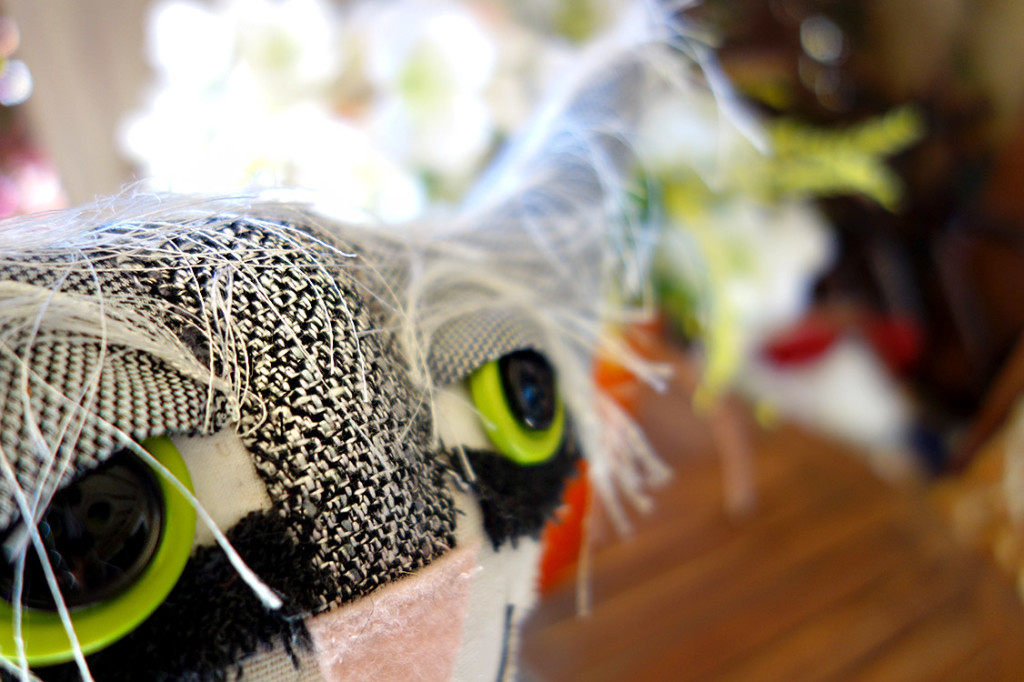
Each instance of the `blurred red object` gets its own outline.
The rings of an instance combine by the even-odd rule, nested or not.
[[[804,319],[773,337],[764,348],[764,356],[775,365],[783,366],[798,365],[816,359],[826,352],[840,336],[841,330],[840,325],[834,320],[813,316]]]
[[[867,320],[862,331],[878,354],[895,374],[901,375],[913,368],[920,358],[922,351],[922,335],[920,327],[914,320],[899,316],[885,316]]]
[[[920,326],[909,317],[897,315],[886,315],[862,310],[844,311],[816,311],[777,334],[766,343],[762,350],[763,356],[770,362],[778,366],[795,366],[816,360],[829,350],[840,337],[847,334],[859,334],[870,344],[874,351],[894,374],[903,375],[919,361],[922,353],[922,338]]]
[[[542,534],[542,559],[540,564],[539,587],[541,594],[546,594],[567,578],[577,563],[582,549],[585,523],[590,511],[591,489],[587,475],[587,466],[585,460],[579,460],[575,477],[568,484],[563,495],[563,504],[556,512],[555,518],[547,522]]]

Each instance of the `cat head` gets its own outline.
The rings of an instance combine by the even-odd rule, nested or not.
[[[641,300],[647,239],[631,139],[638,115],[651,94],[671,85],[678,58],[659,28],[601,42],[524,136],[515,143],[457,213],[407,226],[340,225],[294,203],[134,194],[80,209],[21,220],[0,227],[0,648],[9,674],[71,680],[89,672],[98,679],[276,679],[503,678],[511,673],[517,627],[533,602],[539,534],[581,456],[590,459],[599,487],[610,491],[613,468],[633,482],[654,470],[635,434],[614,429],[627,421],[594,389],[590,367],[610,314]]]

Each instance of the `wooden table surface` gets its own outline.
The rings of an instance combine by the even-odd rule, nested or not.
[[[849,448],[786,425],[768,430],[751,429],[758,499],[755,510],[741,518],[724,512],[721,464],[682,394],[643,401],[641,421],[659,452],[675,471],[673,481],[655,493],[656,511],[637,520],[633,535],[619,538],[600,521],[592,557],[590,616],[576,616],[575,586],[570,580],[546,596],[526,628],[523,644],[524,678],[540,680],[1024,680],[1024,609],[1008,578],[982,557],[958,545],[921,486],[885,484],[870,472]]]

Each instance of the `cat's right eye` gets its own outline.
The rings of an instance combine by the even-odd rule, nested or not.
[[[565,437],[565,420],[563,400],[558,388],[554,369],[543,355],[533,350],[523,350],[506,355],[479,368],[468,379],[469,389],[475,405],[481,416],[486,434],[501,455],[522,466],[535,466],[549,461],[561,450]]]
[[[162,603],[180,576],[191,553],[196,514],[191,504],[170,482],[135,455],[125,449],[56,493],[36,526],[63,603],[67,606],[82,650],[85,654],[102,648],[132,631]],[[29,664],[45,665],[72,660],[73,650],[58,613],[51,584],[25,526],[20,521],[0,533],[0,653],[13,660],[17,656],[13,621],[15,601],[22,606],[21,634]],[[192,488],[187,468],[175,446],[166,438],[150,438],[141,445],[185,486]]]

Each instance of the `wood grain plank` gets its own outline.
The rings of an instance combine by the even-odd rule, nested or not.
[[[638,521],[635,535],[619,539],[605,527],[592,555],[593,612],[586,619],[575,616],[574,585],[565,585],[548,596],[526,629],[523,652],[527,670],[540,680],[809,680],[1024,679],[1024,610],[1008,582],[992,567],[956,544],[919,485],[892,486],[876,479],[850,449],[789,426],[752,434],[758,501],[755,513],[741,519],[725,513],[720,464],[705,448],[709,439],[677,431],[681,424],[692,429],[693,420],[671,418],[688,403],[677,395],[646,404],[643,420],[658,448],[677,472],[673,482],[655,495],[657,512]]]

